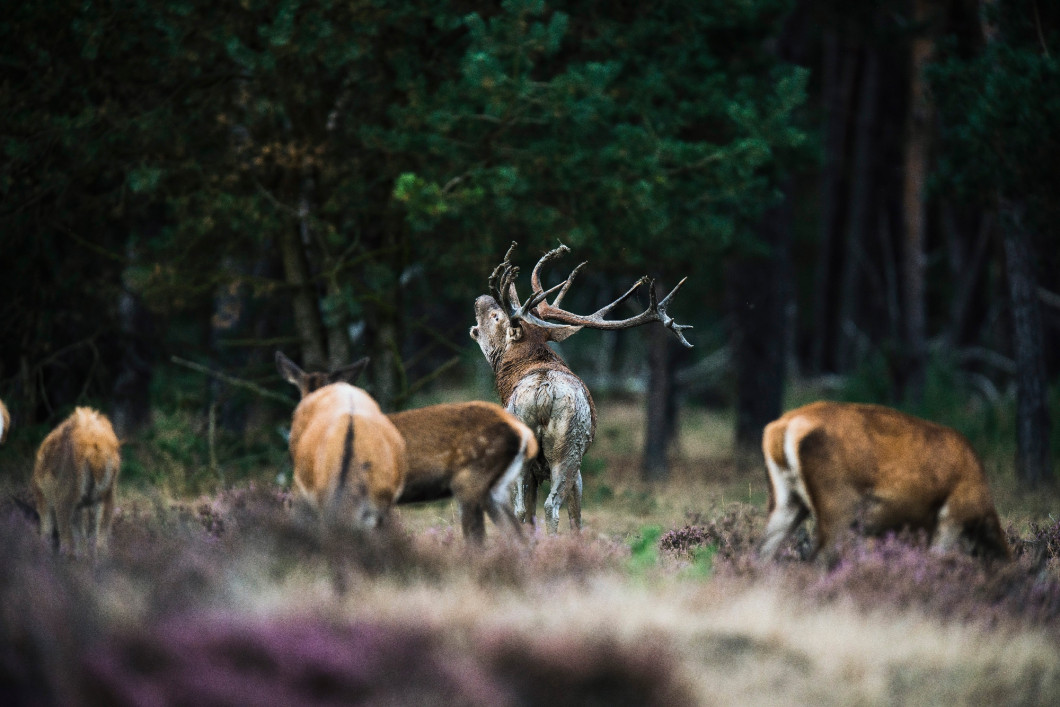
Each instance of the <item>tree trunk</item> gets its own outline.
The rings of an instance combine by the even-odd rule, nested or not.
[[[119,297],[119,319],[123,344],[118,376],[115,381],[112,396],[113,423],[118,437],[126,440],[152,423],[150,384],[153,376],[154,358],[154,329],[152,315],[139,298],[124,288]]]
[[[789,303],[793,296],[790,262],[790,200],[786,199],[782,204],[767,211],[761,222],[759,236],[771,248],[768,255],[743,256],[730,262],[726,268],[726,302],[730,328],[730,337],[736,384],[736,415],[735,446],[739,457],[758,456],[763,426],[781,414],[785,379],[784,342],[787,338],[784,330],[788,323]]]
[[[924,72],[933,54],[934,41],[929,29],[921,28],[911,41],[910,55],[909,103],[907,115],[904,151],[903,213],[904,219],[903,284],[905,312],[905,338],[906,358],[903,377],[903,397],[909,402],[919,402],[923,397],[925,383],[927,356],[925,281],[926,191],[933,112]],[[913,23],[919,27],[927,22],[930,16],[929,0],[915,0]]]
[[[835,358],[837,372],[846,372],[856,365],[857,321],[859,306],[859,293],[864,289],[858,278],[864,256],[864,245],[870,222],[870,208],[874,184],[875,163],[873,146],[876,142],[880,63],[878,50],[871,46],[866,49],[855,122],[854,152],[850,185],[850,203],[845,231],[845,244],[839,292],[837,347]]]
[[[664,481],[669,478],[670,470],[667,454],[676,426],[676,413],[674,375],[675,343],[671,334],[662,326],[650,326],[644,331],[647,337],[649,366],[647,390],[645,440],[641,466],[642,478],[646,481]]]
[[[1004,245],[1009,286],[1014,349],[1017,373],[1016,466],[1017,478],[1032,487],[1050,478],[1051,470],[1049,442],[1050,424],[1047,397],[1047,386],[1042,317],[1035,273],[1035,256],[1030,236],[1024,222],[1024,203],[1002,199],[1000,203],[1004,232]]]
[[[286,280],[292,291],[291,299],[294,317],[295,330],[302,349],[302,367],[308,370],[318,371],[325,370],[328,364],[321,321],[315,293],[312,284],[301,235],[301,223],[295,228],[285,229],[280,236],[280,247]]]
[[[834,254],[843,213],[847,137],[856,65],[854,53],[845,47],[834,31],[825,36],[823,63],[824,99],[827,109],[827,121],[824,164],[821,182],[820,242],[818,251],[812,309],[813,334],[811,339],[809,369],[816,374],[832,367],[834,362],[826,360],[834,334],[832,310],[832,281]]]

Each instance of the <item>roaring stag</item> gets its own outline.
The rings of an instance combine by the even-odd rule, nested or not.
[[[364,390],[351,385],[367,363],[367,358],[331,373],[306,373],[278,350],[275,357],[277,368],[283,378],[298,388],[302,399],[293,414],[289,445],[294,468],[294,481],[302,496],[314,509],[331,519],[350,520],[357,526],[371,528],[379,525],[402,490],[406,474],[405,442],[395,427],[382,413],[377,403]]]
[[[51,541],[57,529],[60,551],[78,554],[84,550],[87,541],[95,540],[91,547],[98,549],[105,548],[114,508],[115,488],[120,468],[120,444],[107,417],[93,409],[78,406],[68,418],[46,436],[37,453],[31,484],[40,521],[40,532],[45,541]]]
[[[571,529],[580,529],[582,488],[581,461],[595,435],[596,411],[588,389],[547,342],[561,342],[584,327],[609,330],[625,329],[656,321],[670,329],[685,346],[691,347],[682,331],[690,327],[678,324],[667,314],[667,306],[685,280],[683,279],[662,301],[657,299],[654,282],[644,276],[620,297],[591,315],[578,315],[560,308],[561,302],[584,263],[577,266],[564,281],[545,291],[541,284],[540,269],[548,261],[570,251],[565,245],[547,252],[536,264],[531,275],[532,295],[522,304],[514,286],[519,270],[510,261],[515,242],[489,278],[490,295],[479,296],[475,303],[476,325],[469,331],[494,371],[497,391],[504,407],[533,430],[539,442],[539,454],[519,475],[514,502],[515,512],[522,521],[533,523],[538,485],[548,478],[552,487],[545,502],[546,528],[551,534],[558,531],[560,505],[566,501]],[[606,320],[607,314],[631,297],[645,283],[649,284],[649,306],[642,314],[622,320]],[[551,304],[546,298],[556,292]]]
[[[944,551],[964,540],[974,552],[991,557],[1008,557],[1010,553],[990,493],[981,462],[966,438],[955,430],[879,405],[818,402],[790,411],[764,428],[762,445],[770,483],[769,516],[760,556],[775,557],[783,542],[808,516],[816,520],[816,538],[813,553],[832,546],[840,534],[859,524],[869,535],[905,527],[927,531],[933,550]]]

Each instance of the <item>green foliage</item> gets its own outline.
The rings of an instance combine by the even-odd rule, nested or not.
[[[673,313],[719,298],[718,260],[704,255],[754,246],[747,227],[774,198],[777,179],[802,154],[804,137],[793,115],[805,99],[807,74],[779,62],[766,47],[790,3],[780,0],[629,6],[598,2],[506,2],[498,5],[314,0],[253,0],[232,4],[44,1],[14,5],[0,20],[0,60],[6,68],[0,98],[6,128],[0,142],[0,232],[10,257],[0,288],[2,339],[20,344],[0,350],[0,381],[23,392],[38,419],[75,399],[109,397],[133,342],[157,355],[173,352],[233,369],[296,339],[284,248],[292,239],[305,253],[311,315],[334,339],[363,324],[357,353],[416,360],[429,372],[441,356],[427,346],[465,346],[469,298],[483,291],[487,274],[513,237],[531,254],[562,240],[593,261],[593,277],[694,275]],[[158,335],[131,330],[121,310],[129,293],[147,306],[160,322]],[[246,302],[228,330],[210,324],[225,297]],[[612,289],[600,278],[570,299],[591,298]],[[395,400],[410,386],[410,375],[396,370]]]
[[[1060,61],[1055,53],[1060,46],[1060,12],[1054,4],[1001,0],[986,6],[991,35],[980,51],[972,51],[952,39],[944,45],[939,59],[929,74],[942,115],[943,150],[940,155],[940,183],[956,187],[968,197],[993,199],[999,196],[1028,200],[1028,213],[1039,230],[1054,233],[1060,209],[1054,196],[1060,188],[1060,183],[1055,166],[1060,158],[1060,145],[1049,137],[1060,120]]]
[[[705,248],[720,251],[747,237],[745,227],[772,201],[771,178],[804,142],[803,133],[793,126],[792,113],[804,100],[806,73],[780,65],[753,42],[742,44],[731,37],[768,33],[781,3],[744,3],[738,12],[726,6],[669,3],[633,10],[589,2],[547,6],[541,2],[512,3],[488,17],[475,12],[464,18],[469,40],[461,60],[460,79],[443,82],[423,104],[411,105],[401,113],[406,123],[424,123],[433,133],[422,139],[428,157],[419,169],[398,179],[393,197],[405,206],[408,223],[417,230],[474,223],[497,251],[512,234],[533,244],[551,244],[557,236],[572,246],[613,253],[615,241],[623,244],[622,259],[637,265],[650,247],[653,263],[671,265]]]
[[[698,579],[706,579],[712,577],[714,570],[714,561],[718,551],[718,546],[715,542],[708,545],[695,547],[690,550],[692,561],[690,566],[684,573],[691,578]]]
[[[631,556],[628,562],[628,568],[632,574],[641,574],[658,565],[659,559],[658,543],[663,531],[662,527],[658,525],[649,525],[641,528],[629,541]]]

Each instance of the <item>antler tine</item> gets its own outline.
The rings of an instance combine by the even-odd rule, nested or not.
[[[488,283],[491,292],[498,301],[497,293],[500,291],[497,283],[500,278],[502,278],[506,270],[511,267],[511,257],[517,245],[517,241],[512,241],[501,263],[494,269],[489,278]]]
[[[691,348],[695,347],[684,337],[683,330],[693,328],[692,325],[682,325],[677,323],[667,312],[667,307],[671,300],[687,279],[687,277],[681,279],[677,285],[657,304],[655,308],[659,316],[659,320],[663,326],[671,330],[681,343],[687,348]],[[654,301],[655,295],[655,284],[652,280],[650,291],[651,300]]]
[[[614,301],[588,316],[574,314],[546,302],[538,305],[537,313],[540,318],[567,325],[582,326],[598,329],[611,330],[630,328],[651,322],[658,321],[672,332],[685,347],[693,348],[682,332],[692,326],[679,324],[667,313],[667,308],[676,293],[688,278],[684,278],[660,301],[657,296],[654,281],[646,276],[641,278],[623,294]],[[604,319],[612,310],[633,295],[642,284],[649,283],[649,307],[639,315],[621,320],[610,320]],[[569,285],[570,278],[560,285]]]
[[[571,251],[568,246],[561,244],[561,245],[545,253],[538,261],[535,265],[531,275],[531,284],[532,290],[535,294],[540,293],[543,289],[540,277],[540,268],[547,262]]]

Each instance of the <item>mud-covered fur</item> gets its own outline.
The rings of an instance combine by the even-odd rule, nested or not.
[[[37,453],[31,483],[39,517],[41,536],[50,542],[57,531],[60,551],[78,554],[90,548],[97,549],[105,547],[114,509],[115,489],[120,467],[120,445],[108,418],[94,409],[79,407],[45,438]]]
[[[370,528],[379,525],[402,490],[407,468],[404,440],[394,426],[382,413],[378,405],[365,391],[350,384],[363,369],[368,359],[331,373],[306,373],[280,352],[276,352],[276,363],[281,376],[299,389],[302,398],[293,415],[289,446],[294,468],[294,482],[304,500],[324,517]]]
[[[774,557],[781,545],[808,516],[816,519],[815,553],[834,544],[841,533],[857,526],[871,535],[902,527],[928,532],[933,550],[944,551],[964,541],[973,552],[992,557],[1008,557],[1010,553],[996,512],[981,462],[966,438],[953,429],[877,405],[818,402],[791,411],[765,427],[762,444],[769,478],[769,517],[760,555]]]
[[[503,310],[492,296],[484,295],[477,299],[475,305],[476,325],[469,331],[494,371],[497,390],[503,406],[533,430],[539,443],[539,455],[519,474],[514,501],[515,514],[525,522],[534,522],[537,486],[546,479],[551,482],[551,490],[545,502],[546,527],[549,532],[557,532],[560,506],[566,502],[571,529],[580,529],[582,488],[581,462],[595,435],[596,423],[595,407],[587,387],[568,367],[559,355],[548,346],[548,341],[563,338],[577,329],[546,330],[524,322],[520,327],[511,327]]]
[[[511,506],[511,488],[527,460],[537,456],[538,444],[533,432],[517,418],[496,404],[478,401],[463,403],[441,404],[388,415],[405,440],[408,463],[408,473],[404,489],[396,503],[412,503],[454,497],[459,505],[462,528],[465,538],[481,542],[485,533],[483,512],[487,513],[494,523],[516,537],[521,537],[522,533]]]

